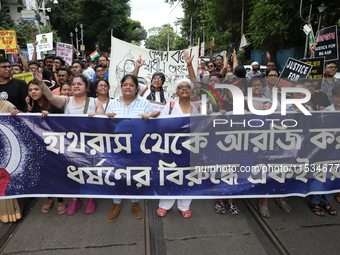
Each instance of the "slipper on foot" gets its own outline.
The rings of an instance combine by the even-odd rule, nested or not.
[[[67,209],[67,204],[66,202],[62,202],[59,204],[58,202],[58,205],[57,210],[59,215],[61,215],[65,213],[66,213]]]
[[[48,213],[51,209],[53,206],[53,201],[51,204],[47,202],[43,205],[42,210],[43,213]]]
[[[190,210],[186,210],[188,211],[183,211],[181,212],[184,219],[185,218],[190,218],[192,215],[192,211]]]

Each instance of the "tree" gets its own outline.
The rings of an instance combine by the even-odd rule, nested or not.
[[[176,39],[176,35],[172,28],[169,24],[165,24],[161,26],[163,27],[154,27],[150,29],[148,31],[151,35],[147,38],[145,42],[145,48],[161,51],[166,51],[169,43],[169,48],[173,48],[173,43]]]
[[[51,17],[51,23],[54,29],[58,30],[59,35],[63,42],[70,42],[70,32],[76,34],[74,30],[77,26],[79,31],[79,25],[83,23],[84,43],[87,49],[94,49],[95,44],[98,43],[101,49],[107,50],[111,44],[111,29],[114,36],[123,40],[127,39],[129,36],[129,23],[130,9],[129,0],[59,0],[59,5],[53,5],[53,1],[50,1],[46,6],[52,8]],[[79,34],[78,39],[80,39],[80,33]]]

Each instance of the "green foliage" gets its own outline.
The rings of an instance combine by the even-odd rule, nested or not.
[[[149,34],[153,34],[147,38],[145,42],[145,46],[146,48],[160,51],[166,51],[167,49],[168,43],[169,41],[169,48],[173,48],[174,46],[174,42],[177,36],[176,35],[172,27],[168,24],[166,24],[161,27],[154,27],[148,30]]]

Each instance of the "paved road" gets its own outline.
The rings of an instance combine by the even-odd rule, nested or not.
[[[0,224],[0,233],[6,241],[1,248],[1,254],[42,254],[46,255],[63,254],[81,255],[92,254],[115,254],[140,255],[148,254],[175,255],[240,254],[339,254],[340,248],[340,243],[338,235],[340,228],[340,215],[334,216],[317,217],[312,214],[307,205],[307,198],[292,197],[288,202],[293,208],[291,213],[285,213],[274,203],[274,199],[270,200],[269,205],[272,216],[268,219],[264,219],[258,215],[257,210],[258,199],[239,199],[235,201],[240,210],[240,215],[232,215],[228,213],[221,215],[215,213],[213,209],[214,200],[194,200],[191,207],[193,212],[192,218],[184,220],[175,206],[164,218],[157,217],[154,212],[157,208],[158,200],[148,200],[141,203],[145,214],[143,219],[139,220],[133,218],[129,200],[123,200],[122,211],[117,220],[112,223],[107,223],[106,219],[112,203],[109,199],[98,199],[97,211],[91,215],[84,214],[85,205],[74,216],[58,215],[55,207],[47,214],[40,213],[41,208],[46,199],[37,199],[29,209],[24,219],[15,224]],[[340,214],[340,205],[333,201],[333,206]],[[12,235],[6,238],[6,231]]]

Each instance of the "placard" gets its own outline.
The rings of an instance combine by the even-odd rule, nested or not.
[[[277,84],[280,87],[292,87],[295,82],[302,78],[307,78],[312,68],[312,65],[303,62],[289,57],[283,69]]]
[[[57,42],[56,45],[56,56],[58,56],[62,58],[67,64],[71,66],[73,61],[73,45],[71,44],[64,43],[60,42]]]
[[[316,41],[317,45],[315,53],[315,57],[325,57],[326,62],[327,61],[334,60],[338,60],[338,54],[339,56],[338,49],[337,25],[334,25],[317,31],[316,36]]]
[[[17,46],[16,30],[0,30],[0,49],[5,49],[7,55],[8,54],[13,54],[18,53],[16,48]]]
[[[52,32],[50,33],[40,34],[36,35],[36,41],[38,41],[37,50],[39,52],[53,50],[53,34]]]
[[[312,65],[312,68],[308,76],[308,78],[312,79],[312,82],[315,87],[313,88],[316,89],[321,89],[322,85],[324,71],[325,61],[325,57],[317,57],[319,58],[315,58],[301,59],[301,61],[306,63]]]

